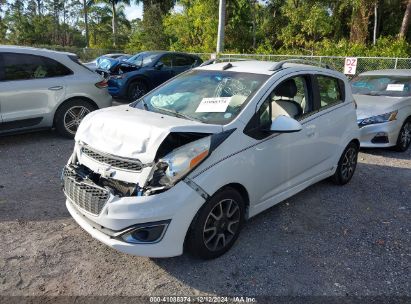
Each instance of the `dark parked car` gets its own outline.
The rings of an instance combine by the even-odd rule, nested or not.
[[[108,89],[110,94],[114,97],[133,101],[139,98],[154,88],[171,78],[185,71],[198,66],[202,63],[202,60],[197,56],[184,53],[159,51],[151,51],[137,54],[124,61],[120,61],[112,58],[105,58],[100,61],[96,71],[108,79]]]

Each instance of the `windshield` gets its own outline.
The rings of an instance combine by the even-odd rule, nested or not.
[[[156,53],[139,53],[131,57],[126,60],[125,61],[141,67],[147,66],[151,64],[158,56],[158,54]]]
[[[269,77],[268,75],[222,71],[215,71],[193,70],[181,75],[165,85],[156,89],[131,105],[137,107],[152,111],[212,124],[226,124],[235,118],[251,97]]]
[[[411,77],[401,76],[369,76],[365,75],[354,78],[351,83],[353,94],[367,95],[380,96],[392,96],[394,97],[411,96]]]

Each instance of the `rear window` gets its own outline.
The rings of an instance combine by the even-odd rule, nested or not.
[[[70,55],[68,56],[70,60],[71,60],[75,63],[79,65],[85,69],[93,73],[95,72],[93,71],[86,66],[81,63],[81,61],[80,61],[78,56],[72,55]]]
[[[175,55],[174,62],[174,66],[191,66],[194,62],[195,60],[191,57],[186,56],[182,55]]]
[[[30,54],[12,53],[2,53],[3,61],[3,72],[1,80],[6,81],[21,80],[36,79],[65,76],[72,74],[71,70],[62,64],[50,58]]]

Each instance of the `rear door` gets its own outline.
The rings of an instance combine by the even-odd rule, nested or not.
[[[175,54],[174,56],[173,65],[173,69],[174,75],[177,75],[191,68],[195,62],[195,61],[191,56],[187,56],[183,54]]]
[[[3,122],[2,127],[3,131],[31,127],[44,127],[45,117],[50,115],[56,104],[64,99],[65,85],[64,76],[72,74],[71,70],[54,60],[49,58],[30,54],[20,53],[2,53],[3,61],[3,76],[0,82],[0,104]]]

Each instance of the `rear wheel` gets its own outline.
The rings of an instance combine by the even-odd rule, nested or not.
[[[357,144],[352,141],[345,149],[340,159],[335,173],[332,178],[335,183],[339,185],[343,185],[348,183],[350,181],[354,174],[357,164],[359,148]]]
[[[404,123],[400,131],[395,148],[396,151],[403,152],[407,151],[411,143],[411,118],[408,118]]]
[[[193,221],[189,233],[187,241],[189,251],[195,256],[205,259],[212,259],[220,256],[230,249],[238,237],[242,226],[244,222],[245,205],[242,196],[235,190],[231,188],[226,188],[219,191],[210,198],[200,210]]]
[[[88,114],[97,109],[92,104],[84,100],[77,100],[71,100],[61,105],[56,112],[55,117],[55,127],[59,134],[65,137],[70,138],[74,138],[78,128],[83,118]]]
[[[136,80],[129,85],[127,92],[127,97],[129,102],[132,102],[136,100],[145,95],[148,91],[148,87],[146,83],[144,81],[140,80]]]

